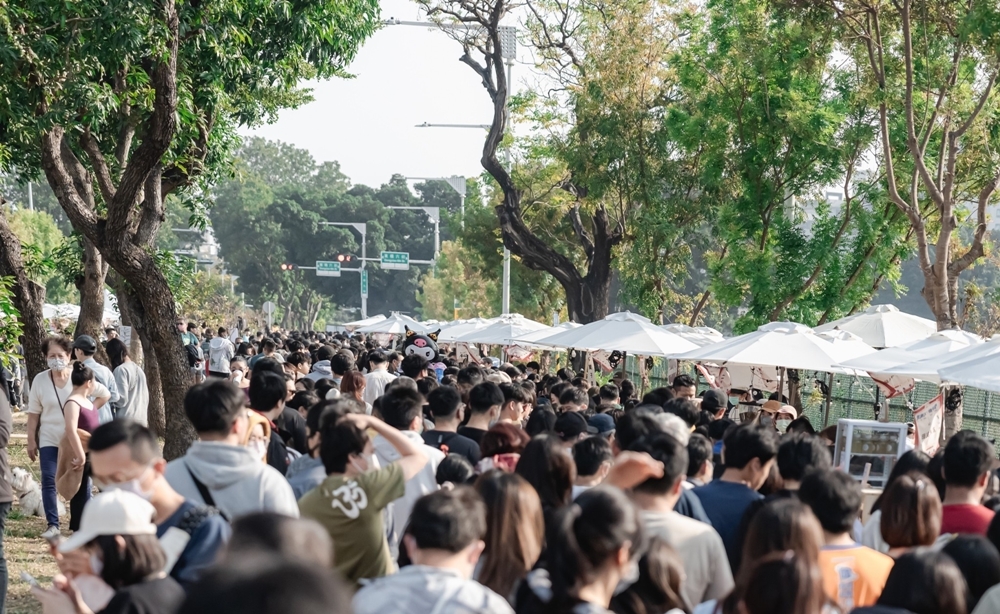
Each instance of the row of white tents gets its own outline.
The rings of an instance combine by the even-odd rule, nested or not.
[[[936,331],[935,322],[904,313],[890,305],[876,305],[865,311],[814,329],[794,322],[771,322],[750,333],[726,339],[716,330],[703,327],[694,328],[677,324],[658,326],[642,316],[628,312],[614,313],[602,320],[585,325],[568,323],[553,327],[511,313],[490,319],[458,320],[450,323],[419,322],[398,313],[343,325],[351,332],[399,335],[408,328],[422,333],[440,330],[437,342],[445,344],[465,343],[552,350],[617,351],[640,356],[661,357],[721,366],[771,367],[848,374],[869,374],[893,397],[893,391],[907,391],[917,379],[942,384],[962,384],[1000,393],[1000,338],[986,342],[978,336],[959,330]]]

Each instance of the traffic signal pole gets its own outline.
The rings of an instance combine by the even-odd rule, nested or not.
[[[320,225],[331,226],[350,227],[357,231],[360,235],[361,239],[361,260],[358,269],[340,269],[343,271],[353,271],[355,270],[359,272],[359,277],[363,279],[367,262],[366,245],[367,223],[329,222],[321,222]],[[361,296],[361,311],[362,319],[367,319],[367,293],[360,288],[361,283],[359,280],[359,288]]]

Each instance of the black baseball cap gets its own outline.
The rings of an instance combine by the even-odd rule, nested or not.
[[[608,437],[616,430],[616,426],[613,417],[605,413],[599,413],[590,417],[587,423],[601,435]]]
[[[560,415],[555,422],[554,430],[560,437],[564,441],[569,441],[577,439],[581,434],[597,434],[598,430],[588,424],[587,419],[579,412],[567,412]]]
[[[709,389],[704,392],[701,403],[701,409],[708,411],[714,414],[721,409],[728,408],[728,398],[722,390],[718,389]]]
[[[93,337],[84,334],[77,337],[76,338],[73,344],[73,348],[82,350],[85,354],[92,354],[96,353],[97,347],[97,342]]]

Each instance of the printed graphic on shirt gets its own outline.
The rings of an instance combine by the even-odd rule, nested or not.
[[[331,506],[338,509],[350,519],[355,519],[359,517],[362,510],[366,509],[368,505],[368,501],[366,493],[353,479],[331,492]]]

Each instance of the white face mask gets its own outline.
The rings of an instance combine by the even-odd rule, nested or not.
[[[266,456],[268,445],[266,441],[262,440],[255,440],[248,443],[247,448],[254,454],[255,458],[263,460]]]
[[[640,575],[640,571],[637,558],[635,558],[630,561],[629,565],[615,589],[614,594],[617,595],[625,591],[639,579]]]
[[[362,453],[360,456],[364,462],[364,467],[352,458],[351,462],[353,467],[360,473],[366,473],[366,472],[380,469],[378,461],[374,454],[366,454]]]
[[[147,471],[151,469],[150,467],[136,478],[125,482],[105,484],[97,484],[101,491],[104,492],[115,490],[119,490],[137,495],[148,502],[151,498],[154,492],[144,490],[141,485],[141,480]]]
[[[46,361],[50,369],[58,371],[64,370],[68,365],[68,361],[64,359],[58,358],[51,358]]]
[[[776,425],[778,429],[781,433],[785,433],[792,420],[786,419],[776,419]]]
[[[103,561],[95,552],[91,552],[89,556],[89,561],[92,572],[94,576],[100,577],[103,569]]]

